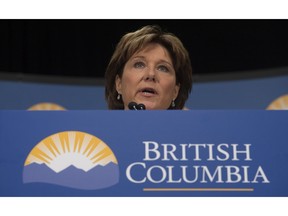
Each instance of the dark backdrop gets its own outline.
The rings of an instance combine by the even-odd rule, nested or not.
[[[65,20],[58,20],[54,19],[46,20],[42,19],[38,20],[15,20],[0,20],[0,71],[12,73],[14,72],[26,74],[43,74],[69,76],[94,77],[103,77],[107,65],[115,47],[121,36],[129,31],[133,31],[146,24],[157,24],[178,36],[190,53],[194,74],[201,75],[245,71],[288,66],[288,20],[194,20],[158,20],[149,19],[143,20],[139,19],[133,20],[104,20],[100,19],[84,20],[75,20],[71,19]]]

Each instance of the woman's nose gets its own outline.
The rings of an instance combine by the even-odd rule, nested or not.
[[[147,68],[147,71],[146,71],[144,80],[147,81],[151,81],[155,82],[156,80],[156,74],[154,70],[155,69],[149,68]]]

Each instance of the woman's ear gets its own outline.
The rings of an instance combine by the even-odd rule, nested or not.
[[[122,92],[122,88],[121,79],[118,74],[117,76],[116,74],[115,83],[116,90],[120,95]]]
[[[175,100],[178,96],[180,88],[180,84],[176,84],[174,90],[174,95],[173,99]]]

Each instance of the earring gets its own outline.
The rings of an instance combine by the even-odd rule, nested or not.
[[[173,107],[173,109],[176,105],[175,106],[175,102],[176,101],[172,100],[171,107]]]
[[[121,98],[121,96],[118,92],[117,99],[118,100],[122,99]]]

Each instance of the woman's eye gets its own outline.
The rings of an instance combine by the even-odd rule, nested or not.
[[[158,67],[159,70],[165,72],[169,72],[169,71],[168,67],[162,65]]]
[[[141,68],[145,67],[145,64],[142,62],[136,62],[135,64],[134,62],[134,67],[137,68]]]

